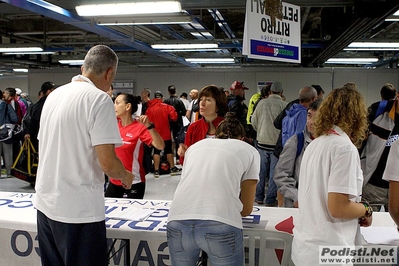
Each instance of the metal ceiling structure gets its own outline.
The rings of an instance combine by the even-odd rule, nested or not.
[[[194,64],[186,62],[184,58],[197,56],[217,58],[224,57],[234,57],[236,61],[234,66],[241,67],[289,66],[296,67],[326,67],[325,62],[332,57],[356,58],[361,57],[374,57],[380,60],[371,66],[383,68],[397,68],[399,54],[394,51],[342,51],[353,41],[399,41],[399,22],[386,22],[385,19],[399,9],[399,0],[332,0],[320,1],[290,0],[284,1],[301,7],[301,31],[302,53],[301,64],[296,64],[250,59],[242,55],[242,49],[245,15],[245,0],[180,0],[185,15],[193,18],[190,24],[167,24],[124,26],[99,26],[97,18],[91,19],[78,16],[74,6],[87,4],[110,3],[104,0],[28,0],[24,1],[0,0],[0,30],[1,42],[0,46],[30,44],[43,47],[47,51],[55,51],[51,55],[1,55],[0,60],[0,72],[15,68],[48,68],[71,67],[59,64],[60,59],[82,59],[89,48],[98,43],[109,45],[116,51],[120,59],[120,66],[131,67],[207,67],[207,64]],[[151,48],[151,45],[162,42],[194,43],[199,42],[217,42],[220,48],[209,52],[197,51],[173,52],[162,52]]]

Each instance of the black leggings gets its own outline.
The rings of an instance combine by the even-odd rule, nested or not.
[[[143,199],[145,191],[145,182],[142,182],[135,184],[132,185],[131,189],[125,189],[121,186],[114,185],[114,184],[110,182],[107,188],[105,193],[105,197],[122,198],[123,198],[124,194],[127,194],[127,198],[136,199]]]

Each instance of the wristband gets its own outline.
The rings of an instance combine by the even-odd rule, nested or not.
[[[373,212],[373,209],[367,201],[361,201],[360,204],[361,202],[364,206],[366,210],[364,217],[371,217]]]
[[[150,130],[155,128],[155,125],[151,122],[149,126],[148,125],[147,130]]]

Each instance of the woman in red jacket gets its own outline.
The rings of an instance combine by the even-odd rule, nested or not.
[[[219,124],[224,118],[224,116],[228,110],[227,99],[224,92],[214,85],[210,85],[201,89],[199,96],[199,111],[202,117],[201,119],[193,123],[188,127],[187,132],[185,138],[184,144],[180,144],[178,151],[180,158],[180,163],[183,164],[184,154],[188,147],[197,142],[205,138],[215,138],[216,129]]]

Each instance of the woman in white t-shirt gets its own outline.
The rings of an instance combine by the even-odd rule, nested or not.
[[[246,134],[238,119],[229,117],[231,113],[221,122],[216,130],[216,139],[207,138],[197,142],[189,147],[185,154],[185,162],[180,182],[176,190],[168,216],[167,233],[171,262],[175,266],[187,266],[196,265],[201,249],[207,253],[210,265],[242,266],[244,262],[244,256],[242,226],[242,217],[250,214],[252,210],[260,166],[260,159],[259,154],[255,148],[240,139]]]
[[[292,250],[292,259],[295,265],[319,265],[322,258],[319,253],[319,248],[325,246],[354,247],[357,243],[357,235],[359,226],[369,226],[372,221],[372,209],[367,202],[361,202],[362,185],[363,179],[358,151],[355,145],[359,145],[364,138],[367,127],[367,111],[364,100],[360,93],[356,90],[344,87],[333,90],[321,104],[315,122],[315,130],[318,137],[310,143],[304,153],[301,164],[301,169],[299,177],[300,181],[298,192],[299,214],[294,221],[295,226]]]
[[[386,166],[383,176],[383,180],[389,181],[389,201],[388,206],[390,215],[398,227],[399,223],[399,163],[398,165],[399,157],[399,141],[395,141],[391,146]],[[395,265],[399,265],[397,261]],[[397,257],[399,258],[399,251]],[[399,232],[399,226],[398,229]]]

